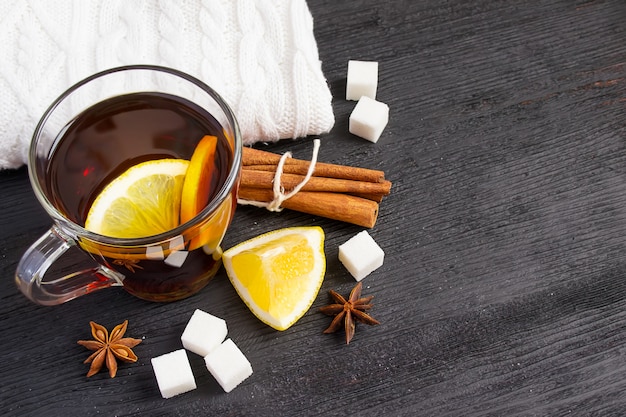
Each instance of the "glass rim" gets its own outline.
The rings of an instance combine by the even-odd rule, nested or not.
[[[243,143],[238,123],[233,111],[223,98],[216,91],[199,79],[182,71],[173,68],[156,65],[143,64],[119,66],[97,72],[79,81],[68,88],[51,103],[39,119],[31,139],[28,156],[28,171],[31,184],[40,203],[56,224],[72,232],[72,238],[81,237],[104,245],[130,247],[144,246],[166,241],[184,234],[188,230],[200,223],[223,204],[230,194],[239,176],[242,157],[242,149]],[[34,163],[37,158],[37,146],[42,136],[43,127],[53,111],[69,96],[84,85],[108,75],[125,71],[149,71],[168,74],[189,82],[202,90],[210,96],[222,110],[231,126],[234,134],[233,143],[233,157],[226,180],[218,192],[201,212],[188,221],[160,234],[138,238],[119,238],[102,235],[88,230],[68,218],[52,204],[44,192],[37,178],[36,168]]]

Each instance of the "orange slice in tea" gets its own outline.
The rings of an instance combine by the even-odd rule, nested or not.
[[[86,229],[102,235],[119,238],[136,238],[156,235],[172,229],[179,225],[179,216],[184,178],[189,166],[189,161],[178,159],[162,159],[147,161],[133,166],[109,183],[95,199],[88,213],[85,225]]]
[[[181,223],[185,223],[197,215],[208,203],[210,189],[217,143],[217,137],[206,135],[198,144],[192,156],[183,184],[181,210],[180,215]]]
[[[208,204],[211,190],[211,184],[214,168],[214,162],[218,138],[215,136],[206,135],[201,140],[194,151],[183,183],[180,216],[181,223],[185,223],[195,217]],[[191,245],[191,249],[204,245],[211,237],[212,231],[206,228],[198,237],[193,239]]]

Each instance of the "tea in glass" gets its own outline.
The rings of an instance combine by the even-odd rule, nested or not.
[[[183,73],[162,67],[134,66],[115,69],[98,74],[70,89],[52,105],[40,123],[31,146],[29,172],[36,195],[55,223],[49,232],[31,247],[18,266],[16,280],[22,291],[34,301],[44,304],[56,304],[106,286],[121,285],[132,294],[151,301],[174,301],[194,294],[206,285],[221,265],[220,243],[234,214],[241,162],[241,140],[236,121],[229,108],[213,90]],[[76,244],[101,266],[59,278],[43,279],[49,264],[70,246]],[[187,182],[187,194],[181,194],[182,184],[190,179],[186,169],[199,143],[211,139],[212,151],[202,163],[200,171],[208,174],[206,182]],[[132,209],[135,217],[116,235],[107,235],[88,227],[90,210],[99,211],[101,216],[96,223],[102,226],[123,222],[125,212],[114,209],[120,205]],[[196,200],[192,218],[179,219],[180,206],[187,206],[190,194]],[[93,101],[63,123],[63,115],[76,106],[71,101],[84,102],[88,98]],[[135,182],[133,194],[124,194],[122,185],[143,174],[142,182]],[[100,81],[95,99],[92,91],[72,100],[74,96]],[[117,87],[107,93],[107,81]],[[170,173],[171,167],[177,167],[177,175]],[[155,212],[152,203],[164,209]]]

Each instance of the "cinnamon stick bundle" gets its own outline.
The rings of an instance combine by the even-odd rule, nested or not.
[[[312,176],[299,192],[282,202],[281,207],[323,217],[346,222],[370,228],[374,226],[378,215],[379,202],[390,193],[392,183],[384,178],[384,171],[317,162]],[[281,155],[246,147],[244,147],[242,174],[238,198],[263,203],[270,203],[275,197],[272,189],[275,181],[276,171]],[[286,158],[280,178],[282,188],[288,191],[293,189],[303,181],[310,165],[310,161],[291,158]]]

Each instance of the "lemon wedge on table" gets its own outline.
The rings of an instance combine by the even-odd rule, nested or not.
[[[190,162],[182,159],[160,159],[147,161],[133,166],[109,183],[95,199],[88,213],[85,224],[86,229],[99,234],[119,238],[134,238],[150,236],[165,232],[178,226],[183,182]]]
[[[325,274],[326,264],[324,249],[324,231],[319,227],[294,227],[281,229],[266,233],[236,245],[223,253],[223,263],[228,276],[236,291],[249,308],[261,321],[278,330],[286,330],[307,312],[318,294]]]

